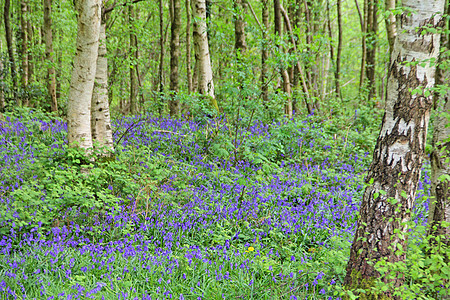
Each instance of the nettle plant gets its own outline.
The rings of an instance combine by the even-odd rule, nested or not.
[[[393,245],[391,251],[395,251],[396,255],[401,255],[406,254],[406,260],[393,263],[386,260],[379,261],[375,266],[376,270],[381,273],[381,277],[394,279],[397,276],[405,276],[407,284],[400,287],[396,287],[391,284],[387,284],[377,280],[374,288],[379,291],[392,291],[394,296],[400,297],[402,299],[446,299],[450,296],[450,248],[448,244],[448,238],[445,234],[433,235],[427,235],[427,226],[421,224],[417,224],[413,221],[409,221],[403,225],[410,229],[405,233],[398,231],[397,234],[403,238],[408,238],[408,249],[403,249],[398,245]],[[443,227],[446,228],[450,226],[449,222],[443,222]]]

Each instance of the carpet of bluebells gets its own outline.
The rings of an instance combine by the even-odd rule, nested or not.
[[[338,299],[334,292],[342,283],[358,209],[364,187],[363,178],[371,159],[366,142],[351,141],[350,136],[358,137],[358,131],[343,134],[311,116],[305,120],[275,122],[267,124],[256,121],[246,123],[221,119],[198,122],[148,116],[127,117],[114,121],[115,156],[111,158],[85,159],[80,153],[66,146],[66,123],[39,113],[29,112],[23,116],[10,114],[0,124],[0,299]],[[415,216],[420,223],[428,207],[422,205]],[[425,194],[421,182],[419,198]]]

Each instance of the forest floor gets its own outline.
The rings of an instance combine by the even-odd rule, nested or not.
[[[0,125],[0,197],[0,299],[339,299],[360,202],[364,188],[364,176],[371,159],[373,135],[356,126],[343,130],[331,122],[310,116],[303,120],[288,120],[267,124],[256,121],[249,123],[239,120],[186,121],[150,116],[126,117],[114,121],[115,157],[88,160],[77,150],[66,146],[66,123],[36,112],[24,114],[8,114]],[[425,221],[429,191],[429,176],[425,170],[417,195],[417,202],[413,217],[415,224],[422,225]]]

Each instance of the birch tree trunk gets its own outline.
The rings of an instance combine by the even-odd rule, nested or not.
[[[386,12],[391,11],[387,17],[385,19],[386,28],[387,36],[389,44],[389,48],[390,54],[392,54],[395,38],[397,34],[396,18],[392,11],[396,6],[396,0],[385,0],[385,8]]]
[[[102,15],[102,20],[100,28],[99,37],[98,55],[94,87],[91,105],[91,126],[92,140],[98,142],[99,147],[106,151],[103,154],[107,156],[110,152],[114,151],[112,131],[110,116],[108,89],[108,67],[106,41],[106,17]]]
[[[51,0],[43,0],[44,14],[44,32],[43,32],[45,47],[45,57],[47,64],[47,76],[46,80],[47,86],[47,90],[50,97],[51,111],[56,113],[58,110],[56,88],[56,78],[55,74],[53,42],[52,21]]]
[[[73,68],[68,101],[68,141],[70,146],[77,146],[83,149],[87,149],[92,148],[91,121],[91,105],[97,62],[99,39],[101,8],[101,0],[75,0],[75,6],[78,13],[77,18],[78,27],[77,32],[76,51],[73,64]]]
[[[207,33],[206,18],[206,5],[205,0],[192,0],[191,3],[192,11],[194,19],[193,30],[193,39],[195,51],[195,57],[198,69],[198,91],[200,94],[207,95],[210,97],[211,104],[219,111],[215,98],[213,78]]]
[[[420,29],[426,26],[435,28],[443,26],[442,14],[445,0],[433,1],[403,0],[403,7],[408,8],[401,15],[402,27],[395,41],[389,71],[386,105],[382,125],[366,180],[368,184],[363,196],[357,227],[346,271],[345,284],[349,289],[367,288],[374,279],[380,275],[374,268],[373,263],[386,258],[390,263],[405,260],[405,251],[395,252],[399,248],[406,249],[406,239],[399,233],[405,233],[407,229],[403,222],[409,221],[423,160],[429,118],[432,105],[432,95],[412,94],[412,90],[420,88],[428,90],[434,86],[435,78],[435,65],[427,65],[430,60],[437,59],[439,53],[440,35],[430,33]],[[383,282],[392,282],[397,288],[403,284],[404,278],[403,274],[397,274],[395,279],[382,278]],[[393,298],[392,291],[386,291],[385,296]],[[408,64],[412,62],[427,62],[426,65],[418,64]]]
[[[170,89],[173,93],[169,101],[169,105],[170,115],[173,116],[178,114],[180,109],[179,101],[177,100],[176,95],[179,90],[179,86],[178,82],[179,72],[178,73],[179,68],[178,64],[180,53],[180,38],[181,16],[181,9],[180,0],[171,0],[171,9],[172,13],[171,28],[171,37],[170,50],[171,54],[170,65]]]

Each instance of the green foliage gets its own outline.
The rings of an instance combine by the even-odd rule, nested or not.
[[[132,195],[137,188],[132,178],[124,169],[122,164],[113,161],[94,164],[86,157],[82,151],[76,148],[67,148],[63,144],[60,148],[48,149],[44,144],[36,145],[43,155],[33,164],[29,165],[26,171],[27,177],[20,189],[16,190],[10,194],[14,199],[13,208],[19,213],[14,218],[8,213],[2,216],[7,220],[16,219],[15,225],[19,230],[30,230],[30,226],[42,231],[48,231],[52,226],[68,225],[72,222],[80,224],[84,227],[92,226],[95,218],[113,209],[118,209],[118,204],[123,201],[123,196]]]
[[[415,226],[416,227],[407,234],[408,240],[408,249],[403,249],[400,247],[390,249],[398,255],[406,254],[406,260],[394,263],[382,260],[375,265],[376,269],[380,273],[382,277],[390,278],[394,278],[400,274],[405,277],[405,283],[402,287],[397,287],[377,281],[375,287],[377,290],[386,291],[392,291],[394,295],[404,299],[446,299],[450,294],[450,249],[448,244],[448,237],[445,235],[426,235],[426,226]],[[408,226],[414,226],[414,222],[410,222]],[[448,227],[448,223],[443,226]]]

